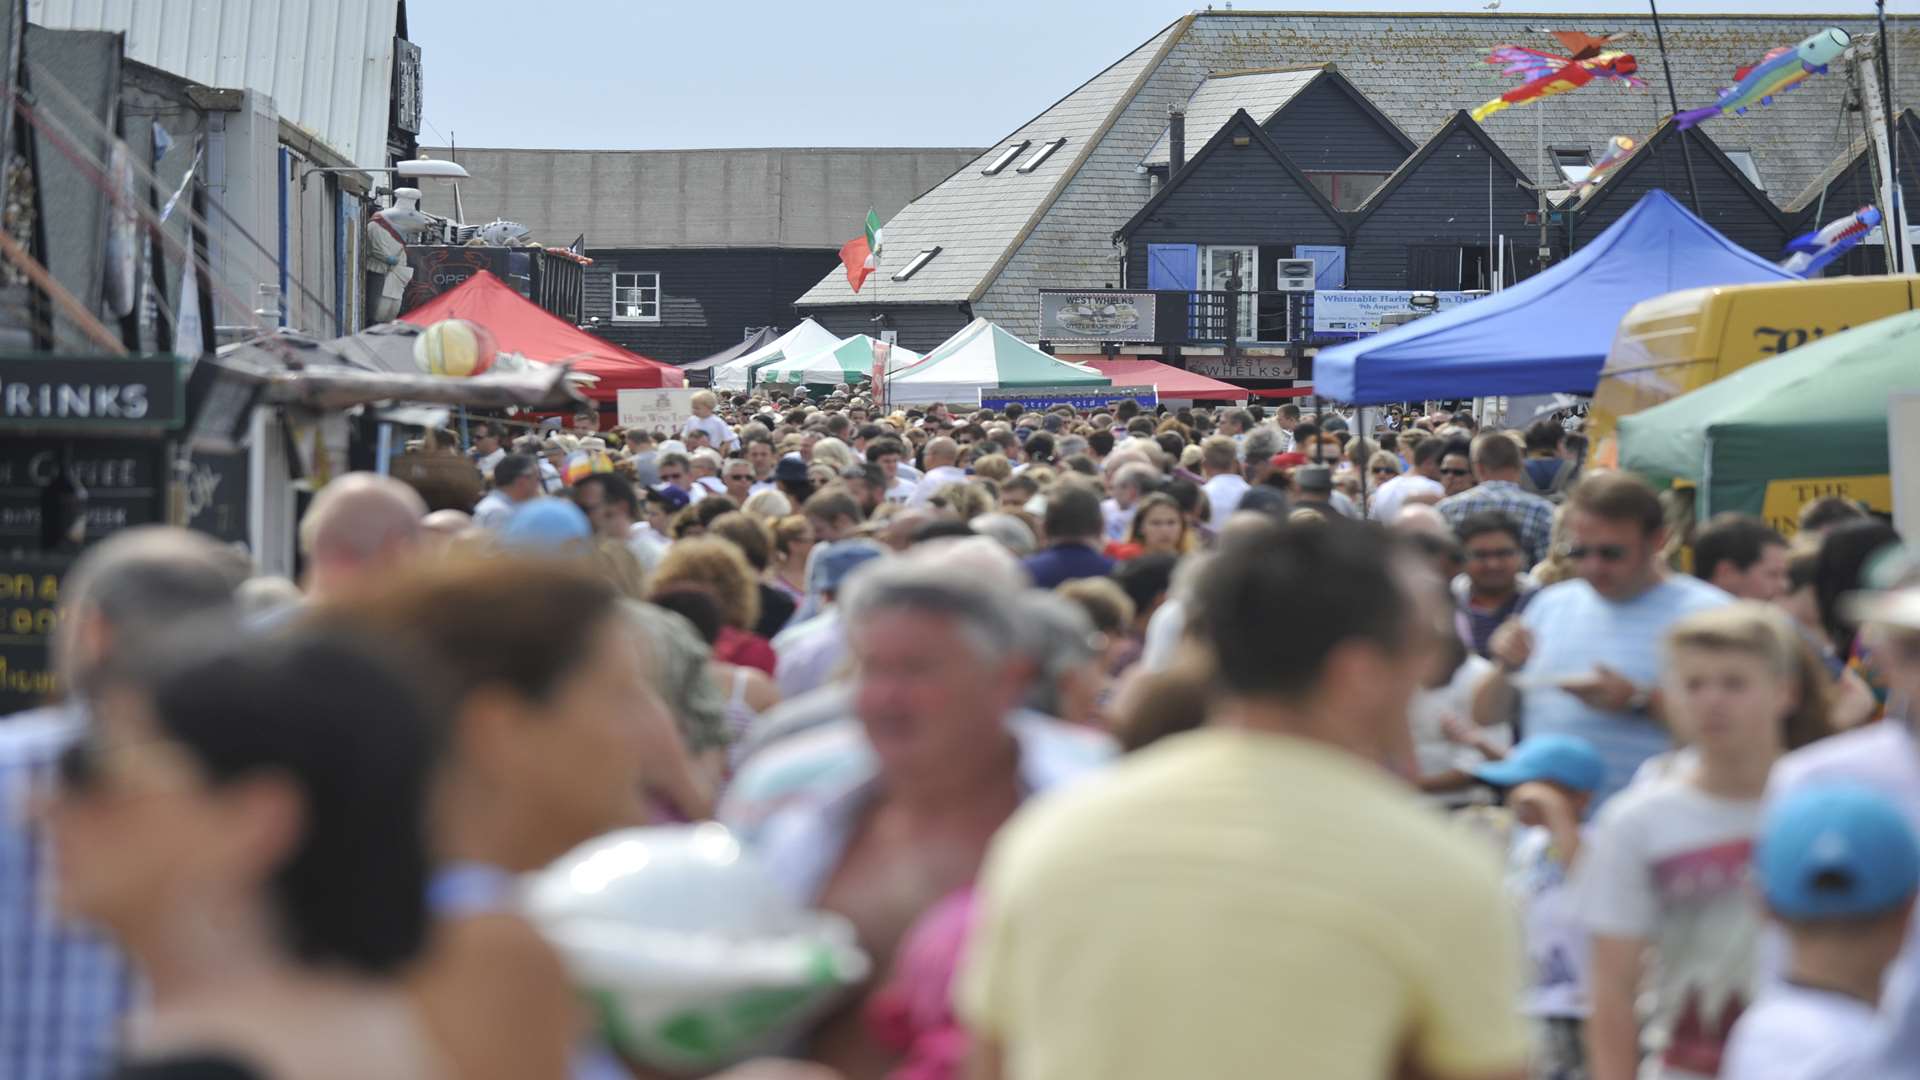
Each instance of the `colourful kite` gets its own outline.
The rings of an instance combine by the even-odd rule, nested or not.
[[[1604,48],[1612,39],[1610,35],[1592,36],[1576,31],[1555,31],[1554,36],[1571,52],[1570,56],[1561,56],[1513,45],[1503,45],[1490,50],[1485,62],[1506,65],[1501,73],[1526,80],[1523,84],[1473,110],[1471,115],[1478,122],[1506,108],[1578,89],[1598,77],[1618,79],[1633,87],[1645,86],[1644,81],[1636,77],[1637,63],[1631,54]]]
[[[1865,206],[1814,231],[1802,235],[1789,242],[1785,250],[1790,254],[1778,264],[1785,270],[1806,277],[1812,277],[1871,233],[1882,222],[1879,210],[1871,206]]]
[[[1749,108],[1771,104],[1775,95],[1795,88],[1813,75],[1826,73],[1830,62],[1840,57],[1850,43],[1850,34],[1836,27],[1829,27],[1792,46],[1780,46],[1767,53],[1758,64],[1737,69],[1734,74],[1735,85],[1722,89],[1716,105],[1677,113],[1674,118],[1677,128],[1686,129],[1717,117],[1746,113]]]
[[[1584,177],[1572,185],[1572,191],[1577,196],[1581,195],[1604,179],[1608,173],[1623,163],[1639,145],[1635,140],[1629,137],[1616,135],[1610,139],[1608,147],[1599,160],[1594,163]]]

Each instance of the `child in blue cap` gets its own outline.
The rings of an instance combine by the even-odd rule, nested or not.
[[[1605,764],[1593,746],[1582,738],[1547,733],[1523,740],[1505,759],[1472,768],[1471,775],[1501,791],[1518,827],[1511,838],[1506,881],[1508,893],[1521,907],[1530,972],[1520,1008],[1534,1028],[1535,1047],[1530,1072],[1536,1080],[1580,1080],[1586,1076],[1582,1026],[1587,1015],[1587,935],[1578,918],[1569,881],[1582,844],[1582,822],[1594,792],[1605,780]]]
[[[1783,798],[1764,820],[1753,862],[1767,909],[1785,931],[1791,950],[1784,981],[1761,995],[1733,1028],[1720,1080],[1794,1080],[1832,1075],[1832,1068],[1865,1043],[1874,1031],[1883,976],[1902,948],[1920,877],[1920,847],[1900,811],[1884,797],[1862,786],[1826,784],[1804,788]]]

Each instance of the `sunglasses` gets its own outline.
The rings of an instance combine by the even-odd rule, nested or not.
[[[1580,546],[1567,546],[1562,548],[1563,555],[1571,561],[1580,562],[1591,556],[1606,562],[1616,562],[1624,560],[1629,553],[1626,547],[1619,545],[1597,545],[1592,547]]]
[[[1443,475],[1448,476],[1467,476],[1471,475],[1471,469],[1453,469],[1443,468],[1438,471]]]
[[[1387,467],[1376,467],[1369,470],[1372,475],[1397,475],[1397,470]]]

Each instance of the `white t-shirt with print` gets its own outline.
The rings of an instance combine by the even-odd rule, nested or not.
[[[1647,1021],[1647,1040],[1657,1065],[1642,1073],[1667,1080],[1716,1076],[1727,1035],[1760,984],[1756,954],[1765,922],[1751,884],[1751,851],[1761,812],[1761,800],[1730,800],[1707,795],[1682,777],[1663,779],[1625,789],[1601,807],[1575,875],[1579,919],[1592,935],[1647,939],[1653,946],[1654,1007]]]
[[[1522,1014],[1537,1018],[1584,1018],[1589,1014],[1588,935],[1578,916],[1570,872],[1552,851],[1552,832],[1544,826],[1515,828],[1505,876],[1507,891],[1521,909],[1529,971],[1521,1005]],[[1582,830],[1583,845],[1589,832]]]
[[[689,417],[681,429],[682,436],[697,430],[705,433],[709,439],[710,445],[717,449],[729,450],[739,446],[739,440],[733,429],[716,415],[709,415],[705,417]]]
[[[1871,1004],[1849,995],[1783,983],[1769,990],[1742,1015],[1729,1041],[1719,1080],[1817,1080],[1869,1042],[1875,1033],[1879,1013]]]

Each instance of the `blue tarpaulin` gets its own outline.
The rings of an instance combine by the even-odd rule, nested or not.
[[[1639,301],[1685,288],[1799,279],[1726,238],[1660,190],[1653,190],[1605,231],[1562,262],[1501,292],[1360,340],[1322,350],[1314,360],[1313,385],[1317,396],[1345,403],[1366,405],[1430,399],[1593,391],[1605,357],[1625,312]]]

